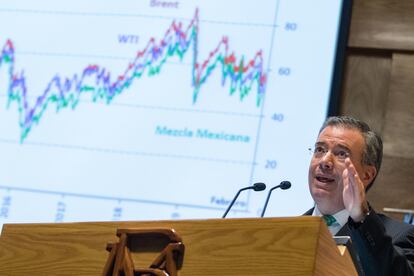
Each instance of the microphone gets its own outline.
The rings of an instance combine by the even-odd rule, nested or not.
[[[282,181],[280,184],[270,189],[264,206],[262,212],[261,217],[263,217],[265,213],[267,207],[271,194],[274,189],[281,188],[282,190],[286,190],[290,188],[291,186],[291,182],[289,181]]]
[[[240,189],[237,193],[233,199],[225,212],[222,217],[223,218],[225,218],[228,213],[229,212],[231,208],[234,204],[240,193],[245,190],[252,189],[255,191],[261,191],[266,189],[266,185],[263,183],[256,183],[252,185],[254,186],[250,186]]]

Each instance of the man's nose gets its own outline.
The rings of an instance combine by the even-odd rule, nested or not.
[[[331,152],[329,151],[327,151],[321,159],[320,157],[319,165],[321,169],[325,170],[329,170],[333,168],[333,156]]]

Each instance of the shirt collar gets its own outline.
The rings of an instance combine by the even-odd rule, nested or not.
[[[336,220],[339,225],[337,227],[333,227],[336,229],[332,229],[335,233],[341,229],[347,222],[348,221],[349,213],[346,209],[344,209],[334,214],[331,215],[334,216]],[[312,215],[313,216],[321,216],[323,215],[318,208],[318,207],[316,204],[313,212]]]

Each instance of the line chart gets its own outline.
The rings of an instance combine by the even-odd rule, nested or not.
[[[9,74],[10,82],[8,94],[8,106],[15,102],[18,106],[19,116],[19,123],[21,130],[21,141],[23,142],[35,123],[38,124],[49,105],[55,104],[57,112],[63,108],[70,108],[75,109],[79,102],[82,95],[89,93],[94,101],[103,101],[110,104],[114,97],[122,93],[147,72],[149,77],[160,73],[163,65],[171,57],[178,56],[181,60],[192,46],[193,54],[192,73],[193,103],[197,102],[198,95],[202,86],[207,80],[212,71],[220,65],[222,76],[222,86],[228,80],[230,84],[230,96],[238,90],[240,100],[247,96],[256,82],[257,86],[256,104],[259,106],[265,90],[266,76],[264,70],[262,52],[258,51],[253,58],[245,62],[243,57],[237,59],[234,53],[230,53],[228,37],[223,37],[216,47],[203,62],[199,62],[198,54],[199,18],[197,9],[193,18],[186,28],[182,23],[173,21],[160,41],[156,42],[155,38],[151,38],[143,50],[138,51],[137,55],[128,65],[123,74],[113,78],[110,70],[103,68],[98,65],[89,65],[79,74],[68,77],[54,76],[46,86],[43,93],[39,96],[33,107],[29,106],[27,99],[28,93],[24,72],[16,72],[14,62],[16,57],[12,40],[7,40],[0,54],[0,66],[9,66]]]

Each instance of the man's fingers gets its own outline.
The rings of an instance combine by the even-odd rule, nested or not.
[[[351,183],[350,182],[350,174],[348,169],[346,168],[345,168],[342,175],[343,179],[343,187],[345,190],[350,192],[353,193],[353,188]]]
[[[348,168],[349,173],[353,175],[357,173],[355,168],[353,164],[350,159],[351,158],[346,158],[345,163],[347,170]]]
[[[348,158],[345,160],[346,168],[350,184],[350,186],[353,186],[354,190],[358,191],[361,186],[362,182],[353,164],[349,158]],[[363,189],[363,184],[362,187]]]

